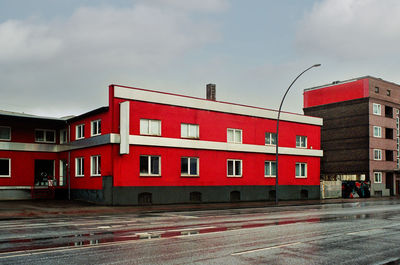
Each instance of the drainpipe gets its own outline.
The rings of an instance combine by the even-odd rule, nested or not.
[[[68,200],[71,200],[71,187],[70,178],[71,180],[70,175],[70,167],[71,161],[70,156],[71,158],[71,153],[72,152],[68,151],[68,161],[67,172],[68,182],[67,180],[68,184]],[[70,129],[70,125],[68,125],[68,145],[70,142],[70,134],[71,130]]]

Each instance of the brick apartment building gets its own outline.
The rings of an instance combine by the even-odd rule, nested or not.
[[[324,156],[321,161],[321,180],[337,180],[361,182],[365,181],[369,182],[371,196],[386,196],[399,194],[400,181],[399,160],[399,120],[400,98],[400,85],[369,76],[343,81],[336,81],[330,84],[311,88],[304,90],[304,114],[323,118],[324,122],[321,134],[321,147],[324,151]]]

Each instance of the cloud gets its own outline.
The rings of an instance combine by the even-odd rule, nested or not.
[[[315,3],[310,12],[305,15],[299,26],[296,36],[296,43],[299,51],[309,54],[322,54],[329,56],[337,57],[340,59],[360,59],[372,56],[380,56],[389,57],[398,52],[400,40],[400,1],[396,0],[326,0]]]

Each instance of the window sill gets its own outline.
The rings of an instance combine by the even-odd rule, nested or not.
[[[100,175],[92,175],[89,177],[101,177],[101,173]]]
[[[154,177],[159,178],[162,176],[160,175],[147,175],[141,174],[138,176],[147,178],[150,177]]]
[[[83,175],[75,175],[75,177],[79,178],[83,178],[85,176]]]
[[[241,178],[244,176],[240,175],[227,175],[228,178]]]
[[[181,136],[182,139],[187,139],[194,140],[198,140],[201,138],[197,137],[183,137]]]
[[[306,147],[296,146],[296,148],[301,149],[309,149]]]
[[[263,177],[268,178],[276,178],[276,176],[272,176],[266,175]]]
[[[0,175],[0,178],[11,178],[11,175]]]
[[[81,140],[86,138],[84,137],[80,137],[82,138],[77,138],[74,140]]]
[[[197,175],[181,175],[182,178],[198,178],[201,176]]]
[[[139,134],[142,136],[154,136],[161,137],[161,134]]]
[[[91,137],[98,136],[102,135],[101,134],[100,132],[99,134],[95,134],[91,135]]]
[[[295,178],[304,179],[308,178],[306,177],[308,176],[295,176]]]

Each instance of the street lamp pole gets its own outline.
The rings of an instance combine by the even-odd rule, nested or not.
[[[279,107],[277,119],[276,136],[275,142],[276,146],[276,170],[275,189],[275,203],[278,204],[278,185],[279,187],[278,178],[278,167],[279,169],[278,159],[279,153],[278,155],[279,137],[279,124],[281,109],[285,98],[287,94],[292,86],[297,80],[299,77],[312,68],[321,66],[321,64],[316,64],[309,67],[302,72],[295,78],[287,89],[282,99]]]

